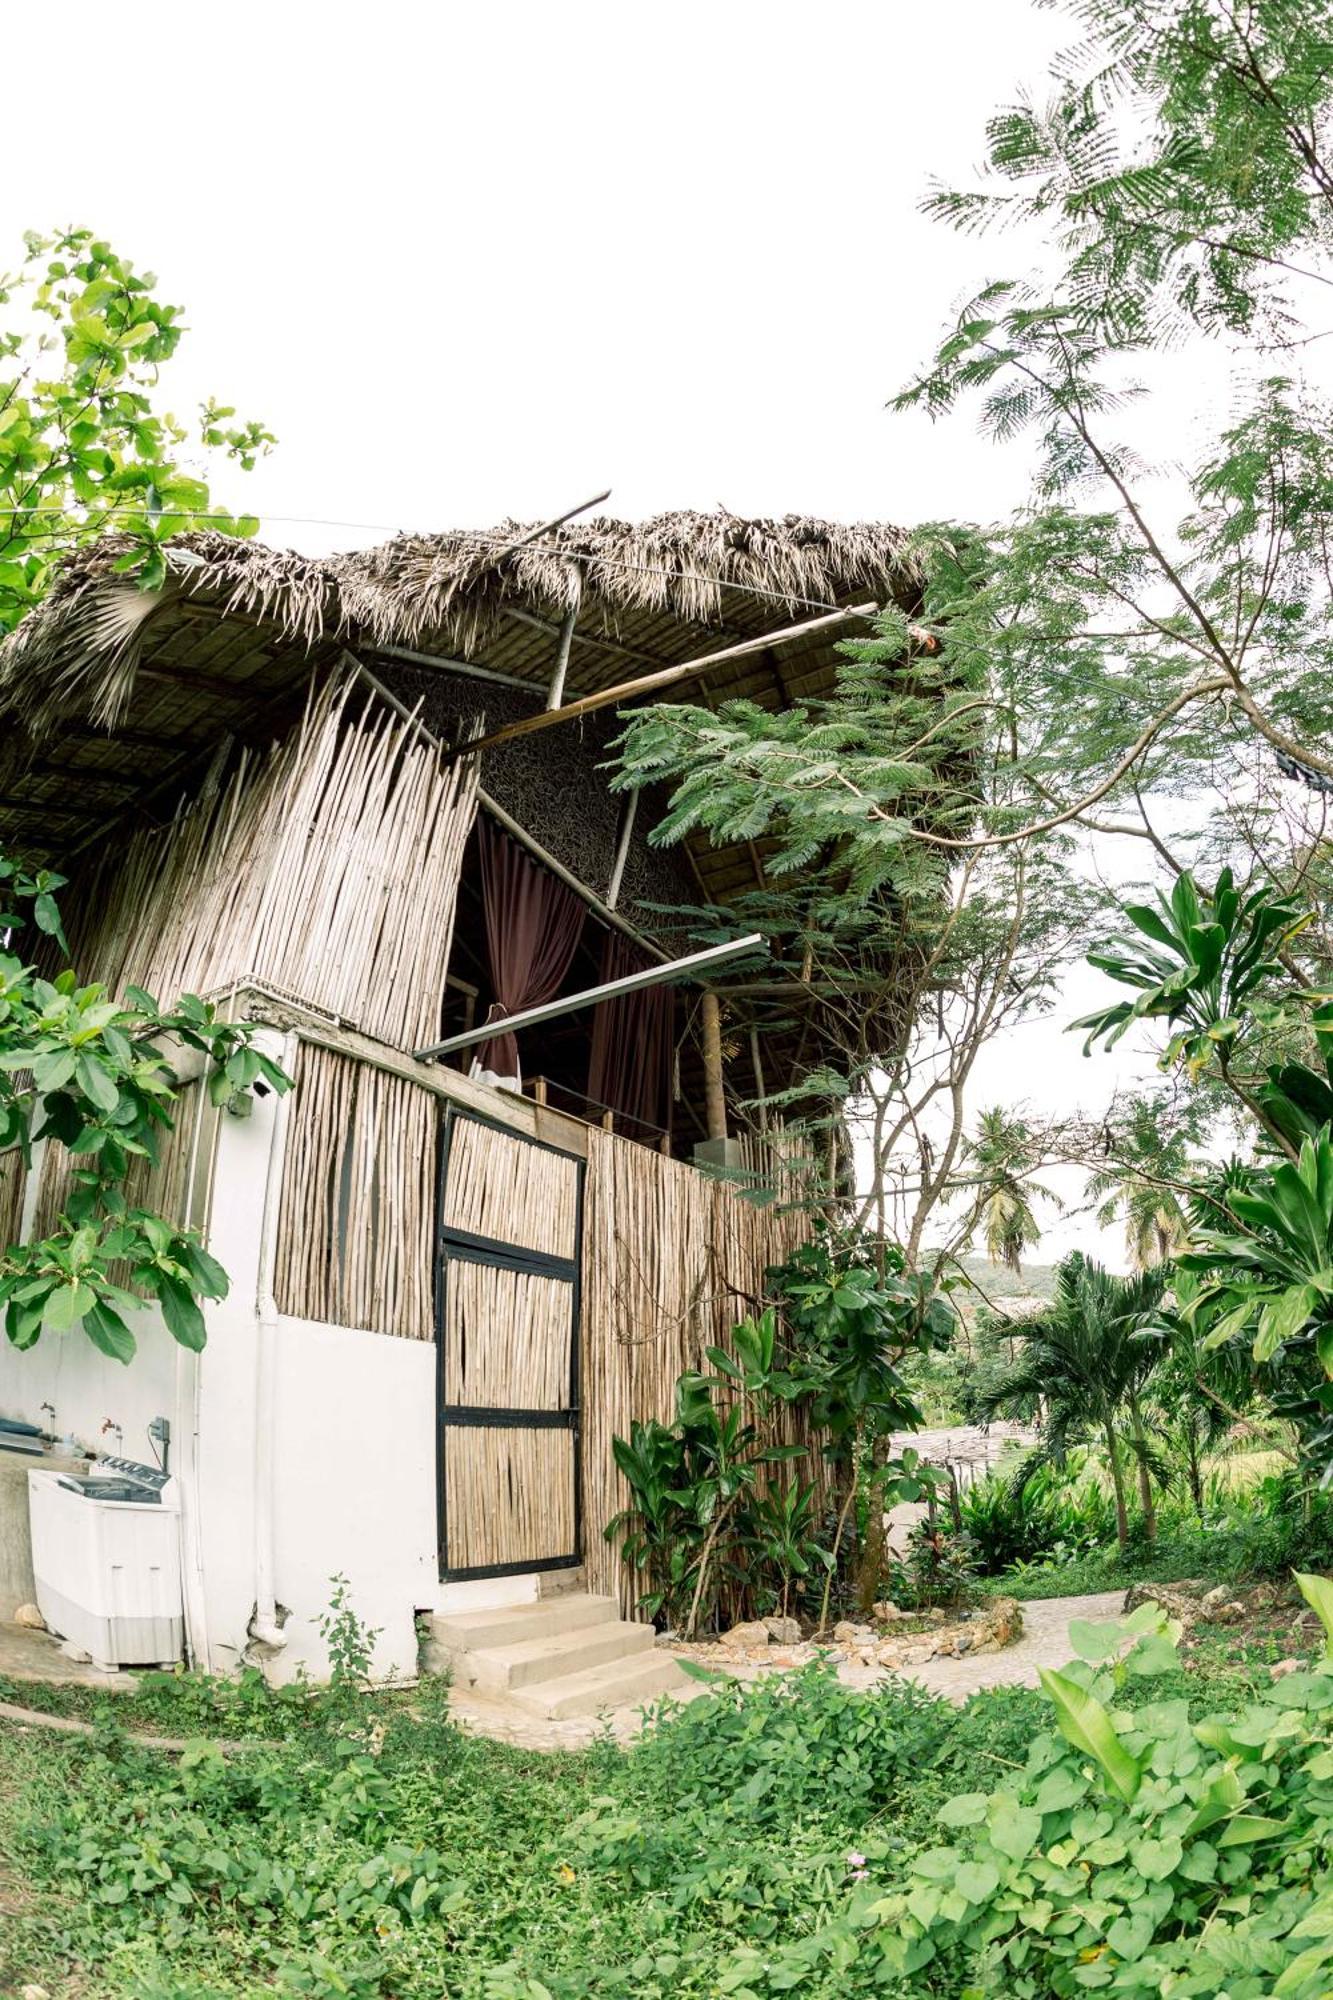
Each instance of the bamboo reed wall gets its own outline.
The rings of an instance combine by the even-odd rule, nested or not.
[[[141,1158],[132,1162],[122,1187],[129,1207],[146,1206],[178,1226],[202,1222],[207,1213],[207,1194],[218,1115],[209,1102],[206,1088],[198,1080],[180,1087],[172,1130],[159,1134],[157,1165]],[[43,1148],[32,1229],[33,1238],[41,1238],[55,1229],[68,1201],[74,1164],[64,1147],[52,1139]]]
[[[300,1048],[289,1121],[274,1287],[280,1310],[294,1316],[425,1340],[434,1339],[434,1217],[440,1099],[422,1086],[350,1057],[305,1042]]]
[[[568,1555],[575,1543],[573,1434],[567,1429],[450,1428],[445,1434],[446,1520],[450,1567],[456,1569],[539,1561]]]
[[[450,1260],[445,1291],[445,1345],[444,1394],[447,1405],[552,1411],[570,1408],[573,1301],[571,1281],[456,1258]]]
[[[0,1154],[0,1252],[18,1243],[20,1237],[26,1177],[22,1153],[16,1148]]]
[[[670,1419],[678,1374],[708,1365],[704,1351],[761,1302],[766,1268],[789,1255],[807,1231],[799,1210],[749,1202],[731,1186],[624,1138],[584,1127],[587,1155],[584,1187],[579,1382],[583,1551],[589,1586],[633,1600],[634,1588],[602,1531],[627,1498],[611,1454],[611,1439],[640,1418]],[[289,1127],[276,1276],[278,1304],[284,1313],[422,1339],[434,1338],[434,1186],[440,1092],[306,1041],[301,1047]],[[452,1257],[445,1287],[444,1395],[450,1405],[552,1411],[568,1406],[571,1281]],[[569,1431],[455,1426],[445,1432],[449,1563],[455,1569],[565,1555],[573,1546],[573,1441]],[[451,1133],[445,1219],[470,1234],[557,1257],[575,1255],[578,1163],[572,1155],[529,1143],[524,1134],[459,1117]],[[819,1477],[817,1454],[801,1475]]]
[[[398,1048],[419,1047],[437,1035],[462,854],[475,810],[476,772],[472,759],[443,760],[434,744],[372,697],[356,702],[354,676],[331,677],[313,694],[300,724],[264,756],[244,750],[232,763],[222,754],[200,790],[164,827],[144,828],[97,863],[68,896],[72,955],[117,991],[134,982],[168,1002],[181,992],[221,990],[248,974],[337,1015]]]
[[[603,1538],[604,1525],[628,1502],[628,1491],[611,1455],[612,1436],[628,1436],[632,1421],[672,1417],[676,1378],[687,1369],[711,1369],[704,1352],[709,1344],[723,1344],[733,1323],[753,1310],[761,1298],[765,1270],[789,1255],[807,1232],[800,1213],[747,1202],[732,1188],[688,1166],[613,1135],[591,1131],[585,1187],[581,1351],[582,1461],[585,1575],[590,1589],[619,1595],[628,1616],[638,1587],[624,1572],[617,1549]],[[818,1454],[801,1473],[819,1478]]]
[[[443,1219],[449,1226],[547,1255],[571,1258],[576,1255],[578,1164],[571,1156],[542,1146],[515,1141],[512,1134],[473,1120],[456,1121],[450,1140]]]

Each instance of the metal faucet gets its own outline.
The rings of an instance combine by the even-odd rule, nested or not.
[[[116,1439],[117,1456],[123,1455],[123,1432],[122,1427],[109,1418],[103,1421],[101,1428],[101,1434],[104,1438],[108,1432],[112,1433]]]

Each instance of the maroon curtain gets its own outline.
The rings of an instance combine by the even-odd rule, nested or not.
[[[486,1020],[496,1020],[556,998],[581,937],[586,914],[584,905],[559,879],[536,863],[487,817],[479,815],[478,824],[483,902],[492,989],[495,999]],[[518,1048],[514,1034],[505,1032],[475,1047],[486,1068],[501,1076],[519,1076]]]
[[[601,1003],[594,1011],[588,1094],[595,1104],[664,1130],[669,1124],[672,1052],[673,988],[664,982]],[[619,932],[607,932],[602,955],[599,984],[641,970],[649,961]]]

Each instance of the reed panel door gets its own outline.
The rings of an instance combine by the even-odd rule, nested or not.
[[[583,1160],[474,1114],[449,1107],[442,1146],[437,1257],[440,1574],[449,1581],[575,1566],[580,1560],[578,1357]]]

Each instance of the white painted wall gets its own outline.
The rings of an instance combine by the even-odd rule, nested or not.
[[[436,1356],[432,1344],[282,1316],[278,1319],[273,1397],[273,1507],[276,1596],[286,1613],[284,1648],[261,1661],[274,1680],[326,1676],[329,1656],[317,1622],[329,1606],[332,1576],[347,1576],[354,1611],[377,1634],[371,1668],[378,1677],[412,1674],[416,1666],[415,1612],[535,1601],[536,1575],[441,1586],[438,1577],[436,1486]],[[177,1347],[152,1308],[135,1315],[140,1351],[128,1367],[99,1355],[83,1334],[44,1334],[26,1355],[0,1341],[0,1413],[44,1423],[41,1404],[54,1403],[57,1427],[92,1449],[115,1447],[100,1431],[108,1416],[123,1428],[123,1456],[151,1460],[146,1424],[160,1414],[172,1424],[172,1469],[180,1479],[187,1640],[193,1660],[215,1672],[232,1672],[256,1653],[249,1634],[256,1603],[257,1292],[262,1214],[277,1100],[257,1099],[252,1117],[220,1121],[207,1241],[231,1279],[228,1299],[206,1307],[208,1343],[198,1358]]]
[[[169,1417],[175,1429],[176,1381],[176,1347],[154,1308],[129,1316],[139,1351],[129,1367],[97,1352],[80,1329],[68,1334],[45,1330],[33,1348],[21,1353],[0,1336],[0,1414],[54,1428],[61,1437],[71,1431],[83,1449],[107,1451],[149,1464],[154,1461],[146,1426],[158,1415]],[[107,1420],[122,1427],[123,1443],[101,1429]],[[41,1408],[44,1402],[55,1406],[55,1420]]]

